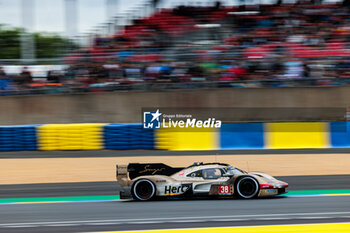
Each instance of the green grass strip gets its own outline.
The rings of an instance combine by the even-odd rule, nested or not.
[[[287,191],[289,192],[283,195],[319,195],[324,194],[322,195],[333,194],[350,194],[350,189],[336,189],[332,190],[307,190]]]
[[[0,204],[9,203],[29,203],[52,202],[67,202],[90,201],[106,201],[119,200],[121,196],[117,195],[102,195],[98,196],[82,196],[60,197],[45,197],[23,198],[0,198]],[[282,195],[318,195],[341,194],[350,194],[350,189],[336,189],[332,190],[306,190],[290,191],[287,193]]]
[[[6,198],[0,199],[0,203],[25,203],[46,202],[60,202],[81,201],[93,201],[116,200],[120,199],[120,195],[103,195],[99,196],[81,196],[61,197],[44,197],[24,198]]]

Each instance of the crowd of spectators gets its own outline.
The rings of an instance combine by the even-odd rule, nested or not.
[[[136,20],[122,31],[116,33],[113,37],[95,38],[94,45],[64,59],[70,66],[63,72],[49,72],[45,84],[58,86],[89,87],[93,90],[109,86],[125,86],[133,84],[180,84],[219,83],[230,84],[221,86],[257,87],[265,85],[281,86],[296,85],[338,85],[347,84],[350,77],[350,11],[349,0],[335,4],[324,4],[310,0],[301,0],[291,4],[284,4],[280,1],[272,5],[245,5],[230,7],[224,7],[217,1],[214,6],[208,7],[180,6],[174,9],[164,9],[146,18]],[[11,80],[12,86],[8,82],[5,74],[0,70],[0,89],[11,86],[11,88],[40,86],[44,81],[35,81],[28,70],[23,69],[22,73]],[[177,85],[177,87],[186,87],[186,85]]]

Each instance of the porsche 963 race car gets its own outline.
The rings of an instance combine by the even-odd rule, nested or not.
[[[278,180],[267,174],[259,172],[245,172],[228,164],[218,163],[205,163],[199,162],[184,168],[177,168],[171,167],[162,163],[151,163],[147,164],[135,163],[131,163],[127,165],[116,165],[116,178],[121,187],[120,196],[121,199],[134,199],[144,201],[151,200],[157,197],[177,196],[186,197],[205,196],[218,197],[222,196],[229,197],[234,197],[246,199],[276,195],[285,193],[288,186],[286,182]]]

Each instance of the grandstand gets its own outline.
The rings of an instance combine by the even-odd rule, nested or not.
[[[224,6],[217,2],[211,6],[179,6],[173,9],[160,9],[149,16],[133,20],[132,24],[107,37],[95,36],[92,45],[75,52],[63,59],[68,68],[62,72],[50,72],[48,77],[27,80],[20,74],[12,78],[13,82],[1,85],[2,92],[8,94],[21,94],[31,92],[40,93],[63,93],[75,91],[84,92],[92,92],[141,89],[204,88],[284,86],[323,86],[346,85],[350,82],[350,16],[348,3],[321,4],[313,1],[299,1],[293,4],[282,4],[258,5]],[[2,73],[2,80],[6,79],[6,74]]]

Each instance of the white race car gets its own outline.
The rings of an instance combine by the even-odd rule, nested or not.
[[[257,172],[246,172],[227,164],[217,163],[205,163],[199,162],[185,168],[174,168],[161,163],[152,163],[148,164],[132,163],[128,165],[116,165],[116,177],[121,187],[120,196],[121,199],[134,199],[142,201],[152,200],[158,197],[178,196],[183,197],[210,196],[215,196],[234,197],[247,199],[259,197],[276,195],[286,193],[287,183],[276,179],[268,174]]]

